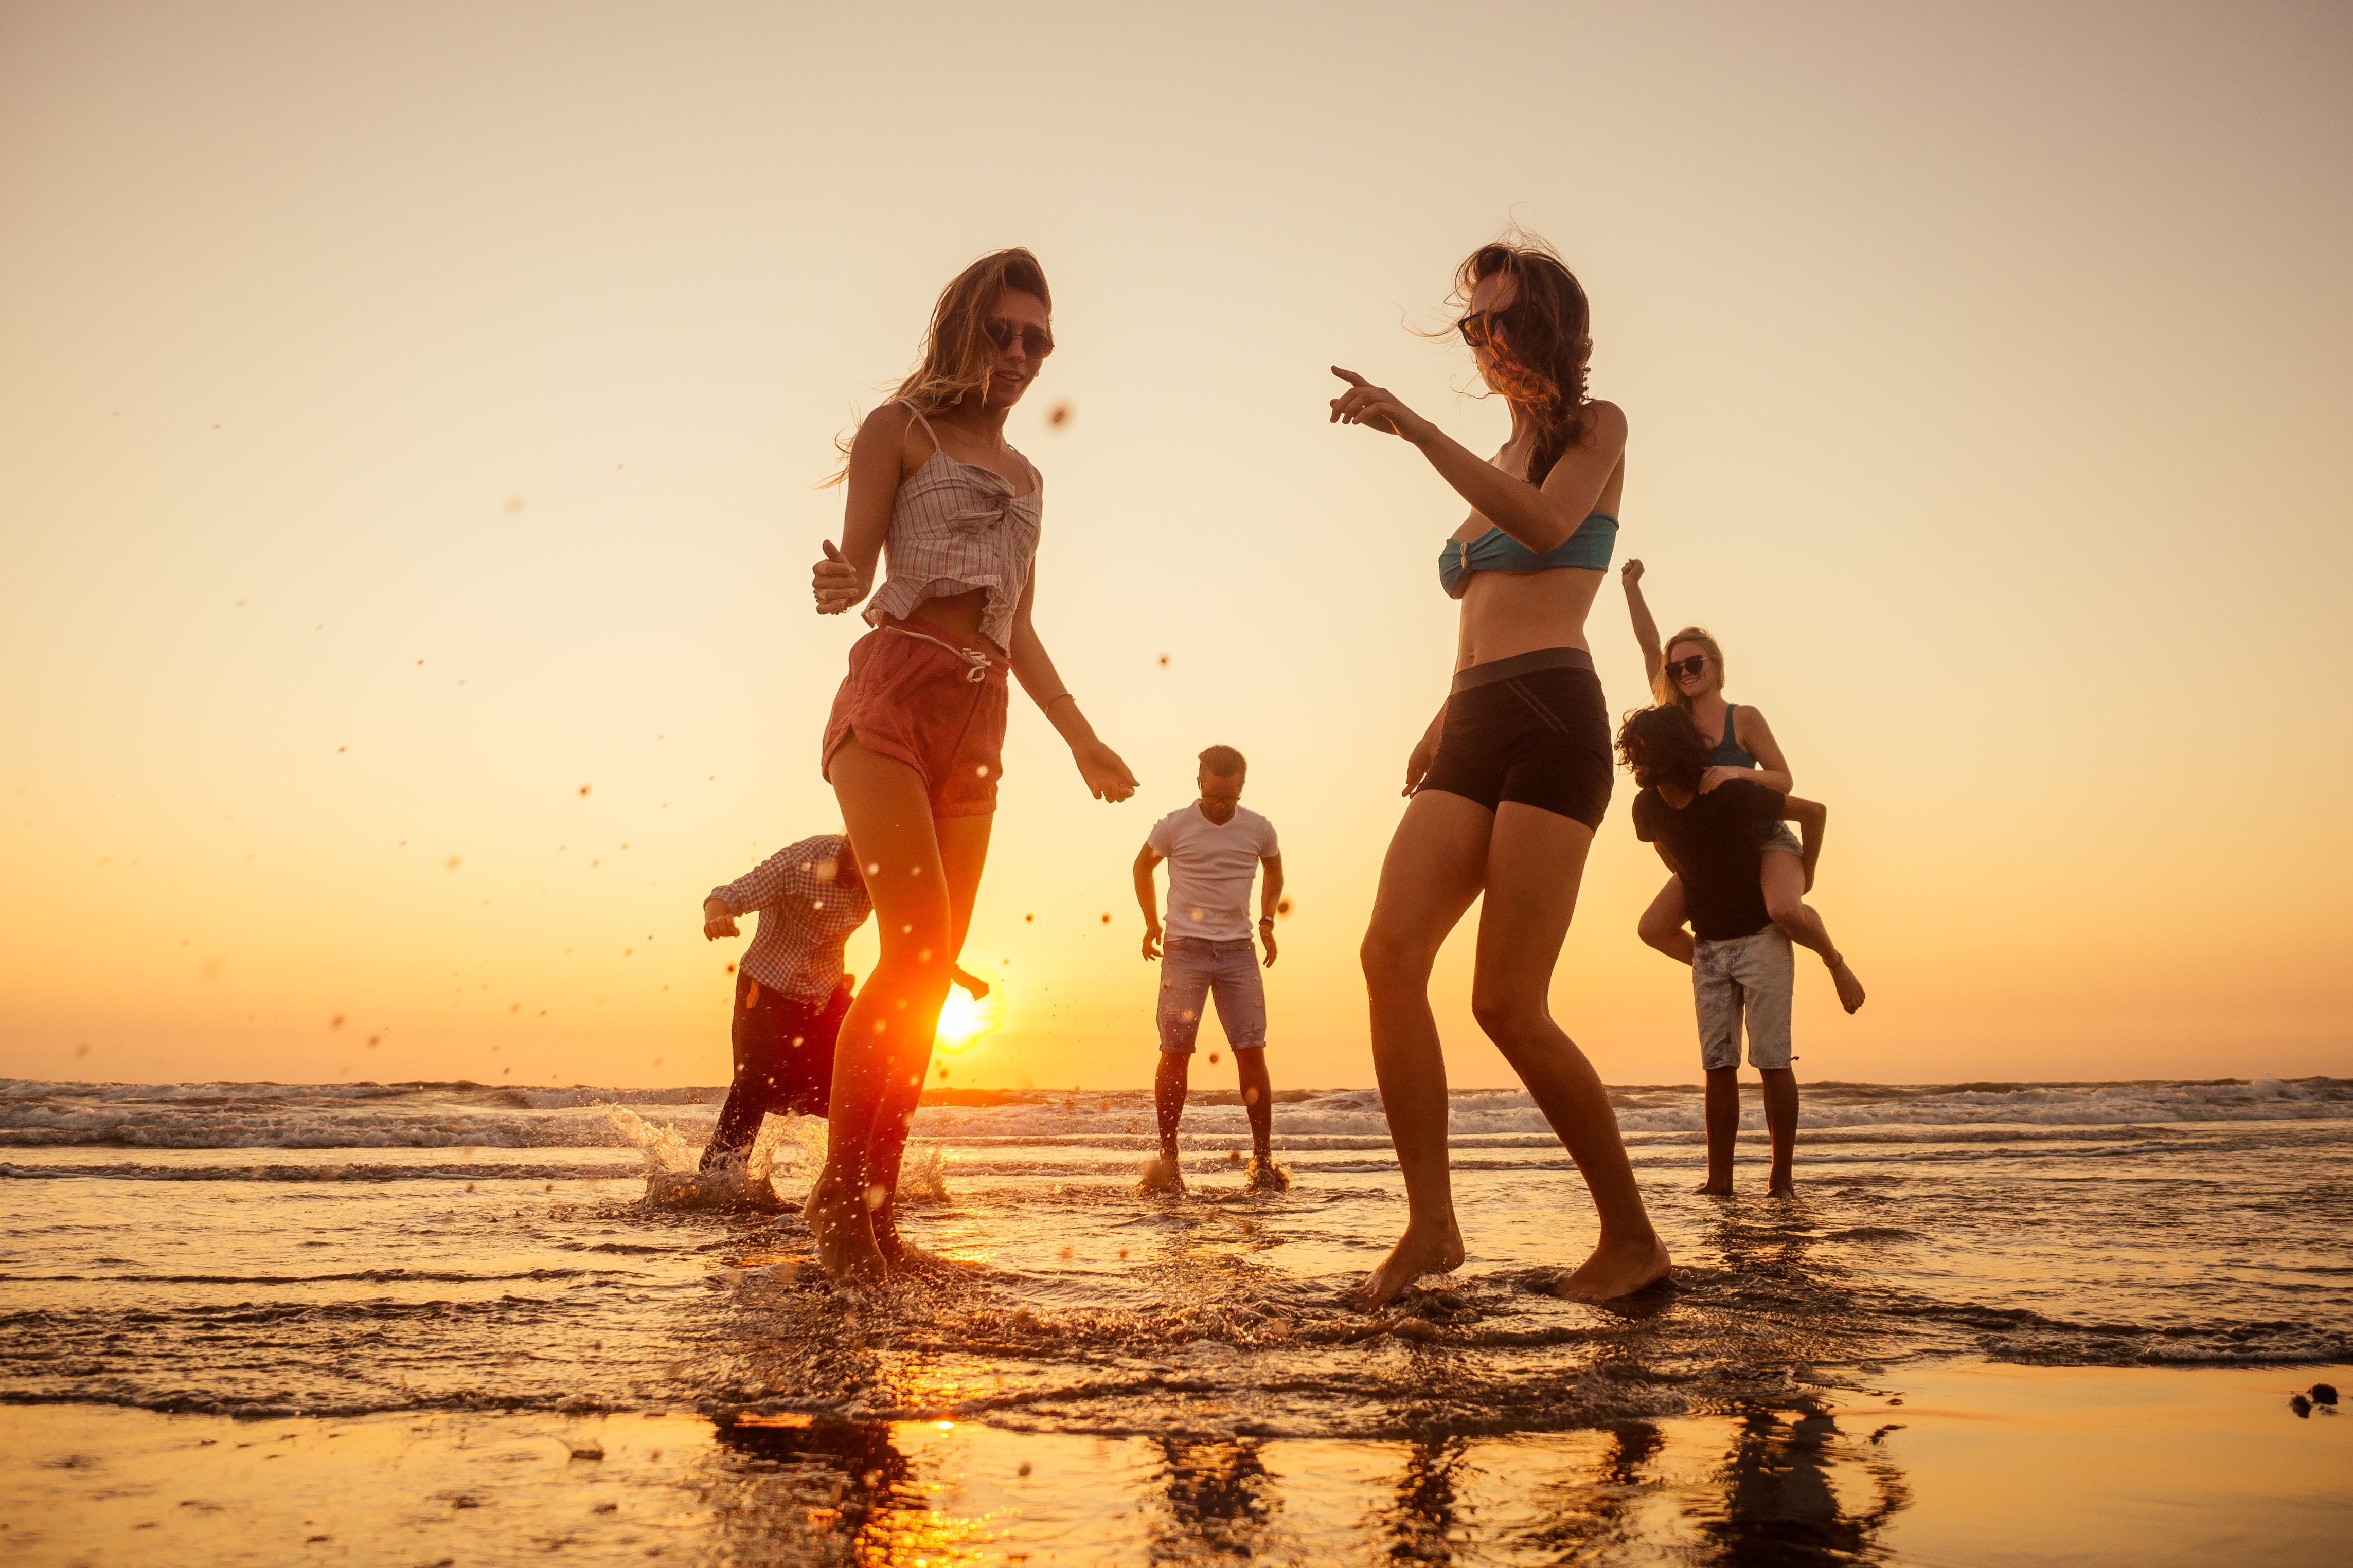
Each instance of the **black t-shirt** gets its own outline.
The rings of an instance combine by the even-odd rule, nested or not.
[[[1760,886],[1761,855],[1760,825],[1782,819],[1786,796],[1750,781],[1732,780],[1707,793],[1695,795],[1681,810],[1669,805],[1653,788],[1644,788],[1634,801],[1633,818],[1638,839],[1663,843],[1679,868],[1694,932],[1703,940],[1720,941],[1750,935],[1770,923]]]

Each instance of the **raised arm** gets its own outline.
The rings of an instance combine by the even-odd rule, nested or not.
[[[902,450],[913,415],[905,405],[894,402],[874,411],[862,424],[853,443],[847,469],[847,496],[841,542],[824,542],[824,557],[813,568],[813,587],[818,614],[841,614],[863,599],[872,587],[894,500],[903,473]]]
[[[1120,756],[1098,738],[1060,678],[1035,630],[1031,616],[1039,574],[1034,565],[1014,616],[1009,656],[1013,674],[1070,747],[1082,776],[1095,797],[1115,803],[1132,796],[1138,783]]]
[[[1511,476],[1469,450],[1409,408],[1385,389],[1372,385],[1355,373],[1334,366],[1334,374],[1351,384],[1347,392],[1331,400],[1333,421],[1362,425],[1405,438],[1421,451],[1441,476],[1488,521],[1530,550],[1542,554],[1569,539],[1590,515],[1622,459],[1628,432],[1624,415],[1613,403],[1591,403],[1588,440],[1562,455],[1540,488]]]
[[[1161,957],[1162,929],[1157,901],[1155,869],[1164,858],[1147,844],[1140,849],[1133,868],[1135,892],[1144,915],[1145,929],[1142,948],[1144,957],[1149,960]]]
[[[1641,654],[1645,679],[1654,696],[1659,689],[1663,656],[1658,627],[1639,584],[1644,573],[1643,562],[1630,558],[1621,568],[1621,580],[1628,605],[1630,623]]]

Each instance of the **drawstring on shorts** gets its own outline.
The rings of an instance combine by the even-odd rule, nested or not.
[[[955,655],[965,664],[965,679],[976,685],[986,679],[991,662],[989,656],[981,650],[960,647],[901,626],[886,625],[880,629],[928,642]]]

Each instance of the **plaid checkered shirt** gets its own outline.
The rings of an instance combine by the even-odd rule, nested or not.
[[[740,960],[741,970],[759,984],[797,1000],[821,1004],[834,990],[844,973],[843,956],[848,939],[869,916],[872,904],[863,878],[856,874],[844,837],[829,833],[803,839],[767,858],[744,878],[712,889],[710,895],[739,917],[757,913],[757,931]],[[838,856],[842,859],[847,875],[833,874]]]

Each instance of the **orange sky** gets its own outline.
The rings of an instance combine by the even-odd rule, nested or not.
[[[1818,902],[1873,993],[1854,1020],[1802,973],[1799,1044],[1810,1077],[1894,1079],[2353,1073],[2347,650],[2353,19],[2333,6],[1430,7],[964,8],[210,5],[0,5],[0,1075],[135,1079],[464,1077],[516,1083],[723,1080],[730,945],[699,941],[699,898],[777,845],[837,823],[816,742],[856,624],[808,613],[806,564],[839,522],[830,437],[907,364],[938,286],[982,249],[1027,243],[1053,279],[1060,351],[1011,433],[1049,476],[1039,624],[1074,689],[1146,786],[1124,807],[1094,805],[1035,711],[1016,711],[995,851],[967,962],[1005,980],[1006,1024],[954,1064],[956,1083],[1142,1085],[1155,1055],[1127,867],[1152,818],[1188,799],[1192,753],[1215,740],[1245,749],[1298,900],[1270,989],[1279,1083],[1369,1084],[1355,955],[1409,745],[1444,692],[1454,622],[1433,559],[1463,507],[1407,447],[1324,423],[1333,361],[1376,376],[1474,445],[1503,434],[1460,349],[1422,342],[1461,254],[1514,217],[1559,245],[1596,301],[1594,387],[1630,416],[1624,533],[1662,620],[1707,622],[1832,821]],[[1632,838],[1621,784],[1562,963],[1555,1012],[1618,1082],[1695,1078],[1687,979],[1632,934],[1661,869]],[[1455,942],[1438,988],[1458,1084],[1508,1079],[1467,1016],[1467,940]],[[1643,697],[1615,584],[1588,628],[1613,708]]]

